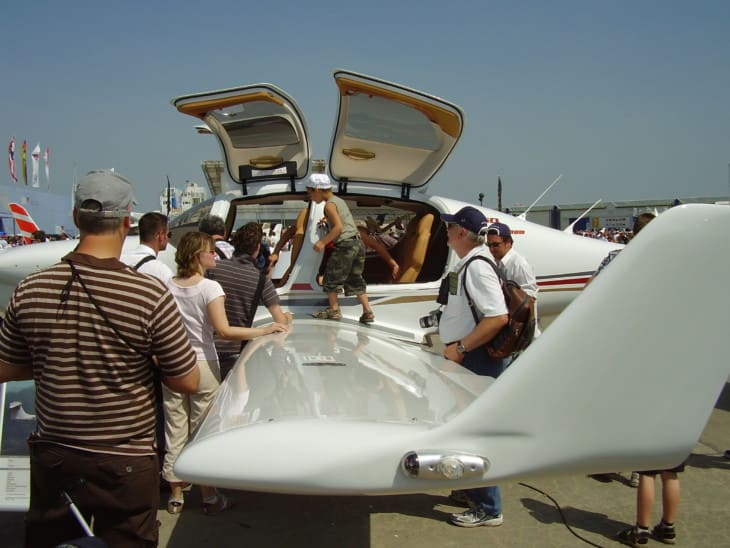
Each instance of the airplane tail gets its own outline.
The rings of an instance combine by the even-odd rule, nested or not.
[[[25,207],[17,203],[9,203],[8,206],[17,226],[19,232],[23,237],[26,244],[31,242],[33,233],[41,230]]]
[[[451,445],[487,458],[491,465],[486,477],[497,480],[569,472],[593,473],[672,468],[692,453],[729,375],[730,294],[723,282],[730,278],[730,207],[710,205],[685,205],[671,209],[655,219],[548,328],[470,407],[439,429]]]

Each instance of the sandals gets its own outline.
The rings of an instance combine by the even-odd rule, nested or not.
[[[339,309],[327,308],[313,313],[312,312],[311,316],[318,319],[341,320],[341,313]],[[362,314],[359,319],[359,323],[368,324],[373,323],[375,319],[374,313],[371,311],[367,311]]]
[[[170,497],[167,504],[167,512],[171,514],[178,514],[183,511],[184,503],[184,499],[178,499]]]
[[[375,321],[375,317],[373,312],[371,311],[367,311],[362,314],[359,319],[359,322],[365,324],[373,323]]]
[[[317,319],[328,319],[337,321],[341,320],[341,314],[339,309],[327,308],[313,313],[312,312],[311,316]]]

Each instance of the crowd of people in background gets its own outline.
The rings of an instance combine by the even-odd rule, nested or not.
[[[600,229],[577,230],[573,232],[580,236],[611,242],[625,244],[629,242],[633,235],[633,230],[622,228],[609,228],[605,227]]]

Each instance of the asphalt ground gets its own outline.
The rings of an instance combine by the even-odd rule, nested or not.
[[[182,514],[173,517],[165,511],[166,499],[163,495],[158,516],[161,523],[160,546],[173,548],[262,546],[277,547],[376,547],[421,548],[425,546],[454,547],[540,547],[617,546],[614,534],[635,521],[635,490],[628,485],[628,472],[603,482],[584,476],[568,476],[531,482],[529,487],[516,483],[502,484],[502,495],[505,520],[503,526],[466,529],[453,526],[446,521],[450,513],[462,510],[449,501],[447,491],[411,495],[368,497],[344,497],[279,495],[236,491],[225,491],[237,502],[234,508],[218,516],[205,516],[200,511],[200,495],[196,488],[186,494],[186,505]],[[683,546],[730,546],[730,505],[725,505],[730,486],[730,461],[723,457],[724,450],[730,448],[730,387],[727,383],[684,473],[680,474],[682,495],[677,527],[677,544]],[[0,545],[9,548],[23,546],[23,513],[0,513]],[[654,522],[660,519],[661,499],[658,486]],[[649,545],[660,546],[659,542],[651,540]]]

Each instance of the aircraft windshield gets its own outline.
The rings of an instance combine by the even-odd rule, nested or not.
[[[234,148],[243,149],[294,144],[298,143],[297,133],[289,120],[287,111],[277,104],[266,101],[253,101],[211,112],[210,115],[216,118],[226,130]]]

